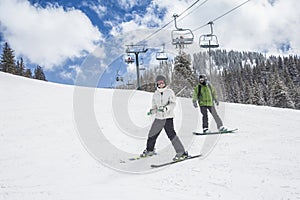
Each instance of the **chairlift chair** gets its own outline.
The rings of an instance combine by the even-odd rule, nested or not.
[[[124,81],[123,77],[119,76],[117,76],[116,79],[117,82],[121,81],[122,83]]]
[[[177,29],[179,30],[174,30],[171,32],[172,40],[172,44],[175,45],[185,45],[192,44],[194,40],[194,36],[191,30],[189,29]]]
[[[165,44],[163,44],[163,48],[162,51],[156,52],[156,60],[163,61],[168,60],[167,52],[166,54],[165,51]]]
[[[168,58],[167,53],[163,52],[157,52],[156,55],[156,60],[163,61],[168,60]]]
[[[130,64],[134,62],[134,58],[129,55],[125,56],[125,62],[128,64]]]
[[[139,65],[144,65],[144,62],[143,57],[141,58],[140,59]]]
[[[206,35],[201,35],[199,39],[199,44],[201,48],[218,48],[219,46],[218,40],[216,35],[208,34]]]
[[[218,40],[216,35],[213,34],[213,23],[212,21],[207,24],[210,25],[210,30],[211,30],[210,34],[201,35],[199,39],[199,43],[200,47],[205,48],[218,48],[219,46]]]
[[[185,45],[192,44],[194,40],[194,36],[193,32],[189,29],[179,28],[177,26],[176,18],[178,17],[180,17],[176,14],[173,15],[174,19],[174,22],[176,30],[171,31],[172,43],[174,45],[183,47]]]
[[[124,78],[119,74],[119,69],[116,74],[116,81],[119,82],[119,81],[123,82]]]

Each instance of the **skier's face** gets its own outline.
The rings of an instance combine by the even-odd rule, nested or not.
[[[160,88],[164,88],[165,86],[165,82],[163,80],[159,80],[158,82],[157,80],[157,87]]]

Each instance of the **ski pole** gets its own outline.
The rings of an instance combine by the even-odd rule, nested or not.
[[[174,96],[178,96],[187,86],[185,86]]]

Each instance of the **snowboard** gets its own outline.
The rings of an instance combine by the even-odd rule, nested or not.
[[[232,129],[224,131],[209,132],[205,133],[201,132],[193,132],[194,135],[208,135],[221,134],[232,133],[238,130],[239,129]]]
[[[186,158],[181,160],[173,161],[168,162],[159,164],[152,164],[151,167],[153,168],[157,168],[165,166],[170,165],[181,162],[192,159],[197,158],[203,155],[199,154],[198,155],[190,156]]]

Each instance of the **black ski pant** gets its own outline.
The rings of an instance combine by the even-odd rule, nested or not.
[[[147,144],[147,150],[149,151],[153,151],[154,149],[155,144],[158,137],[163,128],[165,128],[164,129],[174,148],[176,152],[177,153],[181,153],[185,152],[185,150],[174,129],[173,120],[173,118],[169,118],[167,119],[155,119],[152,125],[148,135]]]
[[[206,128],[208,128],[208,111],[206,110],[210,110],[209,111],[212,115],[217,125],[218,130],[222,125],[223,127],[223,124],[219,116],[216,111],[215,107],[213,106],[200,106],[200,110],[202,114],[202,125],[203,129]]]

